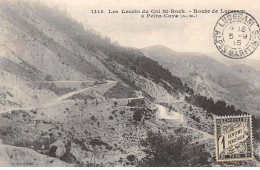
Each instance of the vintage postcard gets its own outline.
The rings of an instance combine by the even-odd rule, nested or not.
[[[260,32],[260,2],[256,0],[188,0],[50,0],[0,0],[0,167],[260,167]]]

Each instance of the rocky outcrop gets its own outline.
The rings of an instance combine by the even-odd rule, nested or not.
[[[65,145],[62,140],[59,140],[54,143],[50,145],[50,153],[51,155],[59,158],[63,156],[65,154],[66,150]]]
[[[71,166],[73,165],[64,162],[56,158],[54,158],[44,155],[40,154],[35,151],[31,149],[19,147],[12,146],[6,145],[1,145],[0,143],[0,167],[17,166],[25,167],[29,166],[33,167],[37,166],[42,167],[62,167]]]

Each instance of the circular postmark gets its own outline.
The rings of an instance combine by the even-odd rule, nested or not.
[[[259,25],[255,18],[249,14],[245,12],[238,12],[234,11],[236,12],[231,12],[224,15],[218,20],[214,28],[213,39],[214,37],[214,42],[217,48],[224,56],[235,59],[239,59],[244,58],[252,54],[257,48],[259,44],[259,38],[260,30]]]

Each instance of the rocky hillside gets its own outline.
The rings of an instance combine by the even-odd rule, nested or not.
[[[168,48],[161,46],[154,46],[142,49],[143,53],[148,57],[157,61],[166,68],[174,75],[179,77],[190,87],[192,87],[195,93],[203,95],[213,99],[215,102],[219,100],[226,101],[230,105],[234,105],[235,107],[253,114],[259,117],[260,93],[260,72],[246,65],[241,64],[239,65],[226,65],[215,60],[205,55],[198,53],[179,53],[172,50]]]
[[[184,98],[194,96],[193,90],[183,83],[177,74],[173,74],[155,61],[146,57],[143,53],[136,49],[121,47],[110,42],[109,38],[103,38],[93,31],[84,29],[82,25],[63,12],[44,6],[37,1],[0,1],[0,109],[0,131],[1,147],[0,152],[1,166],[219,166],[231,166],[235,165],[250,166],[258,165],[259,156],[255,161],[218,164],[215,162],[213,132],[213,113],[199,105],[188,102]],[[31,157],[36,158],[32,164]],[[163,157],[157,156],[163,152]]]
[[[36,166],[43,167],[65,167],[72,166],[69,164],[64,162],[59,160],[59,159],[46,156],[47,155],[40,154],[31,149],[26,148],[22,147],[17,147],[8,145],[4,145],[0,144],[0,166],[3,167],[11,166],[14,167],[21,167],[19,166],[28,167],[38,167]]]

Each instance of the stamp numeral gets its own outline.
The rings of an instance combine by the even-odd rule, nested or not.
[[[225,139],[224,136],[221,142],[222,145],[223,143],[223,151],[225,148]]]

